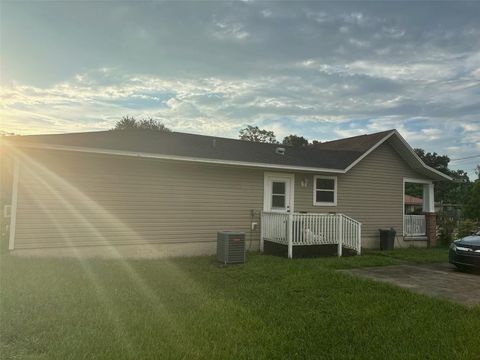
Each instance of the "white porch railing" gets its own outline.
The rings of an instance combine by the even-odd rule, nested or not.
[[[426,224],[425,215],[404,215],[404,235],[407,236],[425,236],[426,234]]]
[[[343,214],[292,213],[291,214],[270,212],[263,212],[261,222],[261,237],[260,248],[263,252],[264,241],[268,241],[286,245],[288,246],[288,257],[291,258],[293,254],[293,246],[302,245],[315,245],[338,244],[338,256],[342,256],[342,246],[354,250],[359,254],[361,253],[361,223]]]

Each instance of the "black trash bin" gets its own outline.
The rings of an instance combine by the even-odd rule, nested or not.
[[[380,235],[380,249],[383,250],[393,250],[394,248],[394,244],[396,232],[393,228],[389,228],[391,229],[379,229]]]

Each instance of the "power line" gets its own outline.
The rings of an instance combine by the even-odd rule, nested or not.
[[[465,166],[475,166],[480,163],[477,159],[469,159],[465,160],[460,160],[455,162],[451,164],[448,165],[450,166],[454,166],[458,167]]]
[[[461,160],[470,159],[478,157],[480,157],[480,154],[478,154],[476,155],[471,156],[460,158],[454,159],[450,159],[450,162]]]

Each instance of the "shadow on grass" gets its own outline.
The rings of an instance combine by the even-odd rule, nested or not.
[[[288,259],[249,253],[246,264],[231,266],[218,265],[213,257],[201,257],[158,260],[85,260],[109,298],[110,310],[119,319],[120,329],[133,348],[128,350],[121,337],[114,336],[116,331],[88,275],[77,259],[39,259],[2,256],[0,276],[1,301],[0,306],[1,325],[0,353],[3,358],[84,358],[127,359],[133,350],[137,358],[191,358],[204,359],[227,358],[406,358],[474,358],[478,352],[474,343],[464,343],[463,334],[474,334],[480,331],[480,308],[468,312],[461,306],[415,294],[389,285],[351,277],[333,270],[343,268],[391,265],[405,262],[405,254],[397,258],[385,254],[367,253],[363,256],[344,258]],[[134,282],[139,277],[151,293],[146,294]],[[126,262],[136,276],[130,276],[122,262]]]

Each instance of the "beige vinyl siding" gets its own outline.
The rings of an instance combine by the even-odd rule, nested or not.
[[[261,222],[256,214],[252,219],[252,210],[260,211],[263,207],[263,192],[264,170],[225,166],[79,153],[38,149],[29,151],[21,158],[16,225],[15,249],[58,247],[72,246],[166,244],[203,244],[215,242],[217,230],[234,230],[246,232],[247,240],[259,240],[259,226],[254,232],[250,231],[251,222]],[[403,177],[422,178],[406,164],[389,144],[385,142],[346,174],[338,175],[337,206],[320,207],[313,204],[313,173],[295,173],[295,211],[343,213],[363,223],[362,239],[365,246],[378,246],[378,229],[393,226],[401,236],[403,217]],[[302,188],[300,182],[308,178],[308,187]]]
[[[378,238],[378,229],[394,227],[400,236],[403,232],[403,177],[419,179],[425,178],[411,169],[408,165],[388,143],[384,143],[367,156],[346,174],[327,174],[337,176],[337,206],[313,206],[313,175],[308,173],[296,174],[295,181],[295,211],[302,211],[326,213],[331,212],[343,213],[361,222],[362,226],[362,238],[366,247],[379,246],[375,242]],[[307,188],[301,188],[300,183],[305,178],[309,179]]]
[[[258,241],[259,231],[250,233],[252,218],[251,210],[260,210],[263,202],[263,171],[210,165],[180,163],[112,156],[80,154],[55,151],[35,151],[21,161],[15,245],[15,249],[58,246],[68,246],[206,242],[216,241],[216,232],[223,229],[245,231],[249,241],[251,236]],[[258,223],[260,219],[256,215],[252,220]]]

